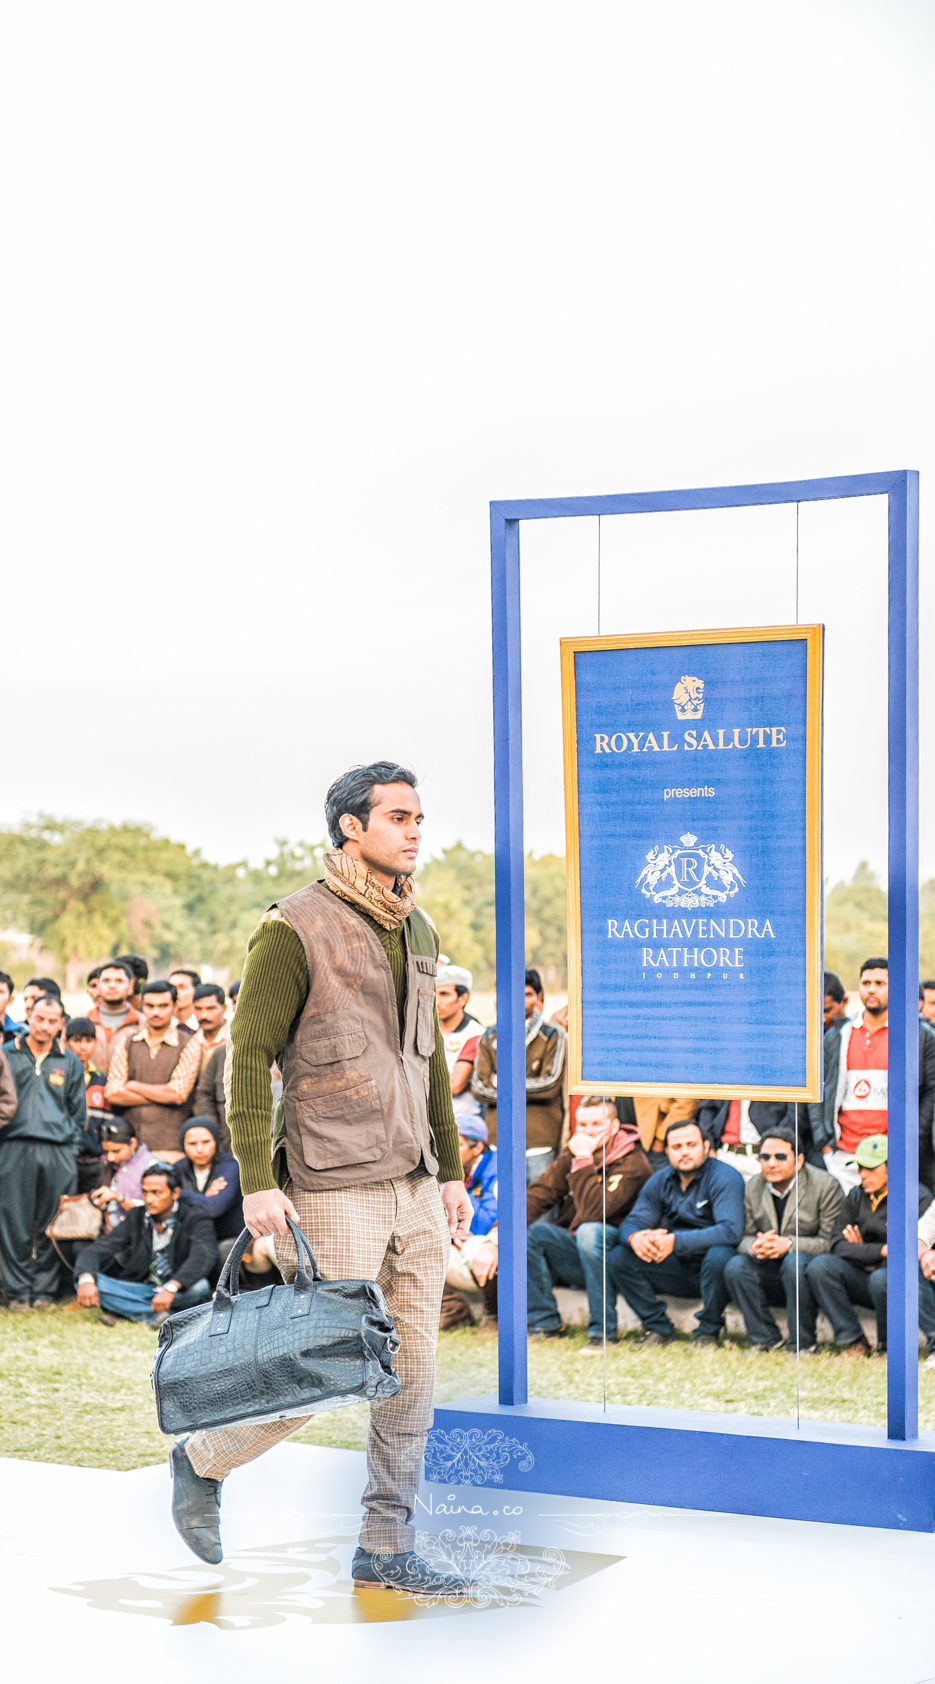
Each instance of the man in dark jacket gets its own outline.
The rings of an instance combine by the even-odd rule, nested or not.
[[[605,1277],[605,1249],[617,1241],[617,1225],[627,1215],[652,1172],[634,1123],[622,1128],[614,1101],[587,1096],[577,1108],[574,1133],[554,1164],[527,1188],[527,1287],[529,1336],[535,1340],[562,1336],[565,1331],[554,1292],[555,1284],[588,1291],[589,1341],[587,1349],[596,1353],[602,1349],[605,1333],[609,1342],[617,1339],[616,1291]],[[558,1206],[556,1220],[545,1220],[547,1212]]]
[[[868,1357],[871,1350],[853,1306],[858,1305],[876,1310],[878,1352],[885,1352],[887,1341],[887,1135],[879,1134],[863,1139],[853,1155],[861,1183],[845,1196],[832,1233],[829,1253],[812,1258],[807,1270],[808,1283],[820,1308],[831,1323],[835,1342],[845,1357]],[[919,1324],[930,1351],[935,1350],[935,1288],[919,1269]],[[918,1185],[918,1213],[920,1217],[933,1200],[929,1188]]]
[[[84,1133],[86,1114],[84,1073],[79,1059],[71,1052],[62,1050],[58,1037],[64,1026],[64,1013],[58,996],[42,994],[31,1009],[28,1032],[5,1043],[4,1051],[18,1093],[15,1115],[0,1128],[0,1256],[4,1286],[12,1310],[48,1307],[59,1291],[61,1263],[45,1231],[57,1212],[61,1195],[74,1192],[77,1186],[76,1153]]]
[[[209,1052],[197,1081],[194,1096],[195,1113],[201,1117],[209,1117],[220,1129],[219,1139],[222,1150],[230,1150],[230,1134],[226,1124],[225,1068],[230,1042],[226,1040]]]
[[[118,1317],[159,1325],[168,1314],[204,1302],[211,1296],[206,1274],[216,1261],[217,1244],[211,1219],[190,1203],[180,1201],[178,1175],[174,1165],[153,1162],[142,1177],[143,1206],[135,1206],[113,1230],[86,1247],[76,1257],[77,1299],[83,1307],[101,1306],[101,1320],[111,1326]]]
[[[658,1171],[644,1186],[634,1206],[620,1227],[619,1242],[607,1255],[608,1278],[643,1322],[645,1344],[668,1343],[677,1333],[657,1292],[703,1299],[693,1343],[716,1345],[728,1300],[723,1272],[742,1236],[744,1225],[744,1181],[738,1172],[712,1155],[711,1144],[696,1120],[671,1124],[664,1139],[670,1168]]]

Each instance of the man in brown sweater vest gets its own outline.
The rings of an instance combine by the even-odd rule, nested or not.
[[[364,1522],[352,1570],[355,1583],[439,1595],[462,1594],[466,1584],[432,1569],[413,1552],[415,1495],[433,1403],[434,1357],[441,1298],[452,1239],[466,1239],[474,1212],[463,1182],[448,1074],[434,1000],[438,940],[428,920],[416,909],[412,884],[423,819],[412,772],[384,761],[348,772],[329,789],[325,810],[334,851],[325,857],[326,878],[288,896],[265,916],[249,946],[227,1060],[228,1123],[241,1171],[244,1219],[254,1237],[276,1235],[276,1261],[287,1280],[295,1273],[295,1249],[285,1219],[289,1215],[306,1232],[323,1279],[374,1279],[384,1292],[401,1344],[396,1360],[401,1392],[371,1406]],[[302,1418],[197,1432],[172,1450],[173,1518],[192,1551],[212,1564],[221,1560],[219,1512],[221,1481],[233,1470],[296,1431]],[[282,1120],[269,1151],[270,1067],[275,1059],[283,1076]]]
[[[146,1027],[124,1036],[112,1053],[105,1094],[113,1109],[121,1115],[129,1113],[137,1139],[142,1140],[164,1161],[174,1161],[182,1155],[179,1149],[179,1129],[192,1113],[191,1095],[200,1069],[201,1050],[192,1037],[182,1037],[172,1023],[177,994],[173,985],[165,980],[147,981],[142,992],[142,1012]]]

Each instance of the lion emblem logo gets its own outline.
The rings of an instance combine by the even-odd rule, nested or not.
[[[684,674],[678,681],[673,692],[676,715],[679,720],[699,718],[703,714],[704,700],[704,682],[700,678]]]

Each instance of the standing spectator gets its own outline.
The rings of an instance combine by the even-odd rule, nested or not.
[[[27,1033],[7,1043],[4,1050],[17,1091],[16,1113],[0,1130],[0,1262],[10,1310],[47,1307],[58,1293],[60,1261],[45,1231],[56,1215],[61,1195],[76,1191],[75,1157],[85,1130],[85,1084],[81,1064],[73,1053],[61,1049],[58,1040],[63,1027],[63,1008],[57,995],[41,995],[32,1006]]]
[[[481,1103],[471,1090],[471,1081],[474,1071],[482,1026],[467,1010],[473,983],[472,973],[463,967],[447,964],[439,967],[436,978],[436,999],[439,1022],[451,1084],[453,1110],[456,1122],[463,1117],[482,1115]]]
[[[92,1007],[98,1005],[100,996],[99,981],[103,966],[98,964],[88,972],[86,980],[86,991],[91,1001]]]
[[[139,1024],[140,1014],[131,1003],[134,986],[134,977],[128,963],[121,960],[104,962],[99,968],[98,981],[98,1000],[87,1015],[95,1027],[97,1046],[94,1056],[95,1066],[107,1076],[116,1038],[123,1031]]]
[[[711,1144],[696,1121],[671,1124],[665,1137],[669,1167],[655,1173],[642,1189],[634,1206],[620,1227],[620,1243],[608,1252],[608,1278],[638,1316],[644,1328],[643,1344],[664,1344],[677,1337],[675,1329],[657,1293],[702,1298],[694,1345],[716,1345],[729,1296],[724,1281],[725,1267],[742,1237],[744,1225],[744,1181],[737,1171],[712,1155]]]
[[[920,983],[920,1015],[935,1028],[935,979],[928,979]]]
[[[825,972],[823,986],[823,1027],[824,1033],[840,1019],[847,1019],[847,997],[840,979],[833,973]]]
[[[143,1207],[134,1207],[117,1227],[79,1252],[76,1265],[78,1303],[85,1308],[101,1305],[101,1321],[110,1326],[119,1318],[159,1325],[169,1313],[203,1303],[211,1296],[207,1276],[215,1261],[216,1243],[210,1220],[190,1203],[181,1205],[178,1175],[174,1163],[152,1162],[142,1178]]]
[[[199,1026],[193,1038],[200,1048],[201,1070],[203,1071],[211,1053],[227,1041],[228,1027],[226,1015],[226,999],[224,991],[218,984],[201,984],[194,989],[194,1014]]]
[[[25,1033],[26,1025],[15,1020],[11,1017],[8,1010],[14,991],[13,979],[5,971],[0,971],[0,1022],[2,1022],[2,1037],[4,1041],[11,1039],[18,1034]]]
[[[37,1000],[44,995],[51,995],[61,1001],[61,991],[57,982],[49,978],[33,978],[28,981],[23,990],[24,1012],[24,1017],[28,1026],[30,1020],[32,1009]],[[62,1009],[64,1017],[64,1007]]]
[[[177,1026],[193,1034],[198,1029],[198,1020],[194,1010],[194,999],[195,989],[201,985],[201,978],[198,972],[192,969],[181,968],[170,973],[169,980],[176,987],[177,999],[175,1013],[175,1019]]]
[[[498,1317],[496,1276],[498,1261],[497,1212],[497,1154],[489,1145],[486,1124],[479,1116],[458,1117],[459,1147],[466,1189],[474,1211],[469,1234],[461,1244],[452,1243],[440,1313],[439,1330],[448,1330],[473,1320],[464,1292],[482,1290],[484,1311],[477,1333],[484,1336],[497,1332]]]
[[[888,1131],[888,959],[869,958],[861,967],[859,990],[863,1007],[862,1018],[854,1025],[847,1019],[835,1020],[824,1036],[824,1100],[809,1106],[813,1139],[825,1158],[825,1166],[849,1193],[858,1183],[854,1154],[862,1139]],[[930,1186],[935,1168],[932,1133],[935,1116],[935,1033],[926,1020],[919,1018],[919,1134],[920,1178]]]
[[[761,1174],[745,1186],[745,1230],[737,1254],[726,1264],[725,1279],[731,1298],[741,1312],[752,1346],[763,1353],[783,1348],[783,1337],[768,1306],[785,1305],[788,1321],[787,1350],[811,1353],[816,1347],[817,1307],[809,1286],[807,1272],[813,1258],[828,1251],[843,1196],[837,1179],[806,1163],[803,1152],[796,1153],[795,1136],[785,1128],[766,1131],[758,1147]]]
[[[236,979],[230,986],[228,993],[232,1014],[235,1009],[241,985],[241,979]]]
[[[140,955],[132,953],[117,955],[117,962],[122,963],[128,967],[134,979],[134,987],[130,1002],[137,1012],[141,1012],[141,999],[142,989],[148,978],[149,973],[147,961]]]
[[[105,1212],[108,1232],[133,1207],[142,1203],[142,1178],[149,1165],[155,1161],[154,1155],[148,1146],[136,1140],[131,1122],[124,1118],[112,1117],[100,1126],[102,1152],[111,1175],[109,1183],[98,1186],[89,1196],[92,1202]]]
[[[543,1018],[544,995],[539,972],[529,968],[525,975],[526,1046],[526,1185],[541,1176],[558,1155],[564,1117],[563,1085],[566,1045],[565,1030]],[[472,1082],[472,1092],[486,1107],[486,1121],[491,1142],[496,1144],[496,1081],[497,1037],[495,1024],[484,1031],[478,1046],[476,1072]]]
[[[15,1115],[18,1104],[18,1093],[8,1060],[4,1051],[0,1050],[0,1131]]]
[[[144,1137],[162,1160],[172,1161],[181,1155],[177,1144],[179,1127],[192,1114],[191,1096],[200,1066],[200,1049],[190,1034],[186,1038],[172,1022],[176,1003],[173,983],[155,979],[145,984],[141,998],[145,1028],[132,1032],[114,1049],[105,1094],[112,1108],[121,1112],[132,1108],[131,1122],[138,1138]]]
[[[635,1122],[621,1125],[615,1101],[585,1095],[578,1106],[572,1137],[557,1159],[527,1190],[527,1260],[528,1324],[533,1341],[561,1336],[565,1333],[554,1292],[556,1284],[588,1292],[589,1328],[588,1353],[602,1351],[605,1334],[608,1342],[617,1342],[616,1290],[607,1274],[605,1287],[605,1254],[616,1241],[619,1223],[630,1213],[643,1186],[650,1181],[653,1172],[641,1145]],[[556,1220],[546,1220],[546,1214],[557,1205]]]
[[[239,1171],[236,1159],[221,1149],[218,1128],[210,1118],[195,1116],[182,1125],[178,1141],[184,1155],[177,1162],[182,1201],[188,1201],[211,1219],[219,1248],[219,1259],[222,1263],[244,1227]]]
[[[887,1342],[887,1135],[864,1137],[854,1155],[860,1183],[848,1192],[839,1210],[831,1240],[830,1253],[813,1258],[808,1267],[808,1282],[820,1307],[832,1325],[834,1339],[844,1357],[868,1357],[871,1350],[853,1306],[858,1305],[876,1310],[878,1353],[885,1353]],[[920,1265],[919,1284],[919,1322],[930,1352],[935,1350],[935,1292]],[[918,1185],[918,1212],[920,1219],[931,1203],[931,1190]]]
[[[229,1153],[232,1149],[230,1135],[226,1121],[225,1069],[230,1043],[230,1027],[223,1042],[212,1051],[202,1066],[196,1087],[194,1101],[194,1113],[209,1118],[219,1126],[219,1142],[222,1150]],[[230,987],[229,996],[232,1020],[235,1013],[240,984],[239,979]]]
[[[100,1140],[100,1124],[112,1114],[105,1095],[106,1075],[94,1067],[93,1060],[97,1047],[97,1027],[88,1017],[78,1017],[66,1021],[63,1044],[79,1059],[84,1074],[86,1107],[86,1126],[77,1156],[78,1182],[78,1193],[89,1192],[99,1184],[103,1164]]]

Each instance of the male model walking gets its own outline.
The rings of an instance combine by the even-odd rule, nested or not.
[[[240,1168],[245,1222],[254,1236],[277,1235],[277,1263],[287,1279],[295,1272],[295,1255],[285,1215],[303,1227],[324,1279],[374,1278],[384,1291],[401,1343],[395,1366],[402,1384],[398,1396],[371,1406],[365,1515],[353,1567],[354,1582],[447,1595],[465,1590],[464,1581],[441,1577],[413,1552],[415,1495],[432,1407],[438,1317],[451,1239],[466,1239],[473,1214],[463,1180],[447,1067],[434,1004],[438,942],[433,927],[415,906],[412,882],[420,839],[421,812],[413,773],[387,761],[345,773],[328,791],[325,814],[334,851],[325,856],[326,877],[287,897],[264,916],[249,945],[227,1061],[228,1123]],[[223,1559],[219,1531],[220,1484],[228,1474],[294,1432],[303,1419],[201,1431],[172,1448],[173,1518],[193,1553],[213,1564]],[[270,1067],[275,1059],[283,1075],[282,1123],[270,1153]]]

